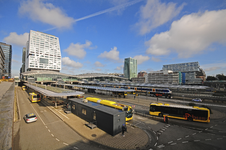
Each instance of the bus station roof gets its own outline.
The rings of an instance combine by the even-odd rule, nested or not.
[[[162,88],[184,88],[199,89],[205,89],[209,88],[208,86],[204,86],[192,85],[181,85],[165,84],[156,84],[144,83],[140,84],[136,83],[97,83],[95,84],[106,85],[110,85],[125,86],[140,87],[152,87],[159,88],[157,87]]]
[[[26,83],[25,85],[30,88],[31,88],[36,91],[46,96],[52,97],[56,97],[71,96],[82,95],[85,93],[83,92],[77,92],[79,91],[72,92],[58,93],[47,90],[39,87],[37,87],[33,85]]]
[[[65,84],[59,84],[57,85],[62,85],[74,87],[77,87],[89,89],[101,90],[105,91],[118,92],[133,92],[136,90],[131,89],[117,88],[104,87],[96,86],[81,85],[79,85],[75,84],[77,85]]]

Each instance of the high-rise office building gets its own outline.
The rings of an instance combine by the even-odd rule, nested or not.
[[[25,64],[26,52],[26,48],[24,47],[22,51],[22,63],[21,72],[25,72]]]
[[[29,39],[27,43],[26,49],[25,66],[25,71],[36,70],[49,70],[58,71],[58,73],[61,69],[61,53],[60,49],[59,38],[53,35],[48,34],[36,31],[30,30]]]
[[[4,53],[0,45],[0,78],[2,78],[4,71],[5,57]]]
[[[125,58],[124,63],[124,77],[129,79],[134,78],[138,77],[137,76],[137,60],[132,58]]]
[[[5,58],[4,71],[3,76],[4,76],[8,78],[11,78],[11,69],[12,55],[12,46],[8,44],[0,42],[0,45],[2,49],[5,56]]]

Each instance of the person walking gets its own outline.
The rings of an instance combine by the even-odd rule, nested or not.
[[[122,136],[125,137],[124,132],[127,131],[127,128],[125,124],[123,124],[122,127]]]

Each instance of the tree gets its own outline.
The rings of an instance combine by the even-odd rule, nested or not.
[[[207,76],[207,77],[206,81],[217,80],[217,78],[213,76]]]
[[[226,80],[226,76],[223,75],[225,74],[217,74],[216,77],[218,80]]]

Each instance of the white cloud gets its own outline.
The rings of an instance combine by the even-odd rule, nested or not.
[[[213,64],[209,64],[201,65],[200,68],[202,68],[206,73],[207,74],[218,74],[225,73],[226,65],[226,63],[211,63]],[[222,71],[224,72],[221,72]]]
[[[26,1],[23,1],[19,9],[19,13],[27,15],[33,20],[41,21],[41,22],[49,24],[55,27],[61,28],[64,27],[69,28],[73,24],[74,20],[73,18],[69,17],[59,8],[50,3],[43,3],[42,1],[38,0],[30,0]]]
[[[151,60],[155,62],[160,62],[162,60],[158,58],[152,56]]]
[[[156,34],[145,44],[149,47],[146,52],[150,54],[157,55],[164,55],[168,54],[172,52],[176,52],[180,58],[188,58],[205,50],[213,43],[226,44],[226,8],[225,10],[213,11],[207,11],[203,13],[196,13],[184,16],[179,20],[173,22],[169,31],[160,33],[161,34]]]
[[[63,65],[70,67],[76,68],[80,68],[84,66],[80,63],[78,62],[76,62],[72,60],[68,57],[63,57],[62,60]]]
[[[95,64],[96,67],[104,67],[104,65],[98,61],[96,61]]]
[[[114,69],[117,70],[122,70],[124,66],[125,65],[120,65],[122,66],[118,66]]]
[[[105,58],[109,60],[118,61],[120,60],[119,55],[119,51],[117,51],[117,47],[114,47],[114,48],[109,51],[110,52],[104,51],[104,53],[102,53],[97,57],[104,58]]]
[[[149,60],[150,58],[147,56],[138,55],[133,58],[137,60],[137,63],[138,65],[143,63],[144,62]]]
[[[69,55],[76,56],[77,58],[81,58],[80,59],[85,57],[86,56],[86,52],[85,49],[92,49],[92,47],[90,47],[92,43],[93,42],[88,41],[87,40],[85,44],[76,43],[76,44],[71,43],[69,47],[63,51],[67,52]]]
[[[18,35],[16,32],[11,32],[9,36],[6,37],[2,40],[9,44],[13,44],[12,45],[14,44],[18,46],[22,46],[25,47],[26,45],[26,43],[28,40],[29,33],[26,33]]]
[[[183,4],[177,8],[176,9],[176,4],[171,2],[167,4],[165,3],[160,3],[159,0],[148,0],[145,6],[141,6],[140,11],[140,19],[138,23],[136,23],[136,27],[139,27],[140,29],[140,34],[143,35],[150,32],[153,29],[167,22],[173,18],[178,15],[183,8],[185,4]]]

